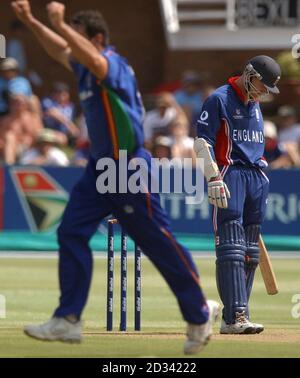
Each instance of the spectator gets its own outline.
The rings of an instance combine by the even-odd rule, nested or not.
[[[72,160],[72,164],[85,167],[87,165],[90,155],[90,141],[89,139],[87,127],[85,119],[83,115],[81,115],[78,120],[79,130],[79,136],[77,140],[76,147],[76,151],[74,156]]]
[[[6,80],[0,76],[0,123],[3,118],[3,117],[7,115],[9,111],[8,100],[9,102],[8,87]],[[1,71],[0,74],[1,76]]]
[[[172,140],[170,137],[164,136],[160,136],[155,139],[153,146],[152,153],[154,158],[161,159],[171,159],[172,155]]]
[[[186,114],[191,125],[196,122],[200,115],[203,103],[203,95],[201,89],[201,80],[200,76],[197,72],[191,71],[187,71],[183,73],[182,82],[182,88],[175,92],[175,98],[178,104],[182,107]]]
[[[31,86],[29,82],[25,77],[19,76],[19,66],[17,61],[13,58],[7,58],[2,61],[0,65],[0,115],[4,115],[8,114],[9,110],[9,95],[22,95],[28,97],[32,97],[32,90]]]
[[[202,91],[202,96],[203,102],[217,89],[214,86],[207,84],[203,86]]]
[[[0,128],[0,161],[6,163],[4,164],[10,165],[15,164],[17,155],[18,144],[17,135],[7,124],[1,123]]]
[[[24,34],[27,33],[27,28],[25,28],[23,24],[18,20],[16,20],[11,23],[10,27],[11,33],[11,37],[8,41],[7,46],[7,56],[15,59],[18,63],[19,68],[19,72],[24,75],[25,74],[33,85],[37,87],[41,87],[43,83],[42,79],[36,71],[32,70],[28,70],[27,61],[27,56],[24,41]]]
[[[278,126],[279,128],[279,132],[278,136],[279,142],[284,143],[288,142],[299,143],[300,141],[300,125],[298,122],[296,111],[293,107],[286,105],[279,108],[278,112],[279,120]]]
[[[65,167],[69,165],[69,161],[65,153],[55,146],[58,144],[57,135],[53,130],[48,129],[44,129],[40,134],[36,142],[35,147],[25,152],[21,158],[20,163],[24,165],[31,165],[56,166]]]
[[[177,104],[173,95],[167,92],[163,92],[158,96],[156,100],[155,109],[147,113],[145,119],[144,123],[145,141],[146,146],[150,149],[153,141],[158,135],[167,135],[169,130],[168,128],[175,120],[183,112]]]
[[[284,144],[278,142],[276,125],[274,123],[266,120],[264,123],[265,145],[265,149],[264,156],[269,165],[269,167],[273,169],[286,168],[290,168],[292,165],[292,161],[288,153],[285,148]]]
[[[11,23],[10,27],[11,33],[11,37],[8,41],[7,46],[7,56],[15,59],[18,63],[19,71],[24,75],[27,70],[27,58],[23,41],[23,37],[27,30],[24,26],[19,20],[16,20]]]
[[[292,163],[291,167],[300,167],[300,158],[299,143],[291,142],[287,143],[284,143],[284,147],[287,152],[288,156]]]
[[[73,139],[77,138],[79,133],[78,129],[74,123],[75,113],[75,108],[74,104],[70,101],[70,90],[67,84],[61,83],[55,83],[53,87],[53,91],[51,97],[45,98],[42,102],[42,106],[44,114],[44,121],[45,127],[55,131],[58,137],[61,144],[64,145],[68,143],[69,138]]]
[[[172,144],[172,158],[192,159],[192,164],[195,165],[196,157],[194,150],[194,139],[189,136],[189,128],[188,124],[179,120],[173,123],[170,128]]]
[[[14,95],[10,97],[10,112],[7,116],[3,118],[0,124],[0,155],[6,164],[14,164],[17,160],[18,155],[33,145],[38,135],[43,127],[41,119],[37,114],[31,111],[30,102],[27,96],[19,95]]]

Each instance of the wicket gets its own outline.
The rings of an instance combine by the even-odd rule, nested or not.
[[[115,252],[114,239],[114,226],[120,223],[115,219],[108,220],[108,250],[107,279],[107,331],[113,331],[113,307],[114,299],[113,301],[114,291],[114,256]],[[128,250],[127,245],[127,235],[122,228],[121,235],[121,263],[120,280],[121,284],[120,301],[120,325],[119,330],[122,332],[126,332],[127,328],[127,255]],[[141,331],[141,250],[135,243],[134,254],[134,277],[135,281],[134,288],[135,315],[134,324],[134,331]]]

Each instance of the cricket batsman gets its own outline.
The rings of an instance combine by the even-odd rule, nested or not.
[[[270,92],[276,94],[280,93],[277,86],[281,76],[280,66],[271,58],[267,56],[256,56],[248,62],[241,76],[230,78],[228,84],[217,89],[205,102],[198,123],[197,137],[195,141],[195,150],[198,156],[204,159],[204,172],[208,185],[208,194],[209,202],[214,205],[213,220],[216,248],[216,274],[218,291],[224,306],[220,334],[250,334],[261,333],[264,329],[263,325],[250,322],[249,313],[249,301],[251,293],[256,269],[259,263],[259,238],[266,208],[269,185],[269,181],[263,170],[268,166],[263,156],[265,145],[263,119],[259,103],[260,99]]]
[[[150,193],[121,193],[121,192],[101,194],[96,190],[96,183],[99,173],[95,167],[100,158],[112,158],[118,164],[120,150],[126,150],[130,159],[143,158],[150,165],[150,156],[144,148],[143,123],[144,110],[133,71],[125,59],[118,54],[109,44],[108,27],[100,12],[91,10],[77,12],[73,17],[70,24],[65,23],[65,6],[57,2],[50,3],[47,7],[48,16],[55,31],[51,30],[34,17],[28,0],[19,0],[11,3],[17,16],[33,33],[50,56],[74,74],[78,82],[80,100],[87,124],[91,143],[91,158],[83,176],[73,190],[61,224],[58,230],[59,254],[59,277],[61,294],[59,304],[51,319],[46,324],[25,326],[25,333],[34,338],[47,341],[58,340],[65,342],[80,342],[82,338],[82,329],[81,316],[87,301],[92,275],[93,260],[89,242],[103,219],[113,213],[127,234],[138,244],[164,277],[177,299],[183,316],[187,324],[187,338],[184,348],[185,354],[192,354],[200,351],[208,341],[212,333],[212,324],[217,315],[219,306],[216,302],[206,300],[200,287],[198,272],[189,252],[177,242],[169,228],[169,221],[160,204],[159,195]],[[128,170],[128,179],[132,175],[132,171]]]

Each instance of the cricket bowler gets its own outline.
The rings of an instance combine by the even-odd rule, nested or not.
[[[213,224],[215,233],[216,255],[216,274],[218,291],[224,306],[220,334],[254,334],[263,332],[264,328],[262,324],[256,324],[250,321],[249,302],[256,269],[259,263],[259,238],[265,214],[269,187],[269,181],[263,170],[267,167],[267,163],[263,156],[265,144],[264,131],[264,124],[259,102],[262,98],[270,92],[276,94],[280,93],[277,86],[281,76],[281,70],[278,64],[271,58],[267,56],[258,56],[251,59],[247,64],[241,76],[230,78],[228,84],[217,89],[206,101],[203,106],[202,113],[198,122],[197,137],[195,141],[195,149],[197,156],[204,159],[204,174],[207,180],[209,202],[214,205],[213,218]]]
[[[219,306],[216,302],[206,300],[200,287],[197,269],[189,252],[177,242],[170,230],[168,217],[161,208],[159,195],[148,192],[135,194],[122,192],[101,194],[96,190],[96,183],[99,173],[95,167],[100,158],[112,158],[118,163],[120,150],[126,150],[130,159],[138,157],[143,158],[150,164],[151,155],[144,149],[143,122],[144,110],[133,71],[125,59],[118,54],[109,44],[108,28],[100,12],[92,10],[81,11],[73,15],[70,25],[65,22],[65,6],[57,2],[50,3],[47,7],[48,16],[55,32],[44,25],[34,17],[28,0],[12,1],[12,6],[17,16],[33,33],[49,55],[73,73],[78,81],[79,95],[87,124],[91,143],[91,158],[83,176],[73,190],[58,231],[59,253],[59,278],[61,295],[59,305],[50,320],[44,324],[25,326],[25,333],[34,338],[47,341],[56,340],[67,342],[80,342],[82,338],[82,328],[81,317],[88,298],[92,274],[93,262],[89,241],[96,232],[101,221],[112,213],[116,217],[125,231],[141,248],[164,277],[176,297],[183,316],[187,324],[187,340],[183,349],[186,354],[198,353],[206,344],[212,333],[212,324],[217,315]],[[133,172],[128,170],[128,179]]]

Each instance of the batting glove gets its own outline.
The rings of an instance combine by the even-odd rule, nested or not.
[[[228,205],[228,199],[230,199],[230,193],[226,184],[220,177],[216,177],[211,179],[208,183],[208,195],[209,203],[219,208],[227,209]]]

